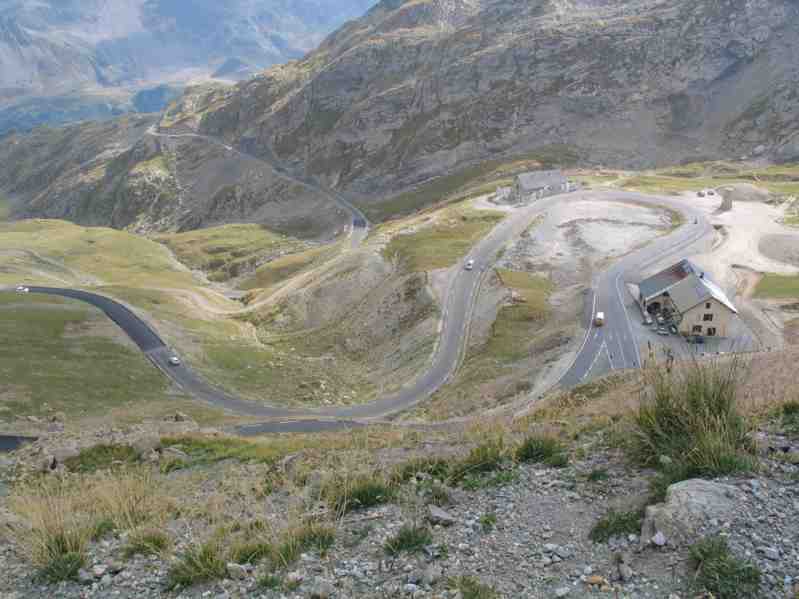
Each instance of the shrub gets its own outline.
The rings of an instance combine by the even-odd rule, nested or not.
[[[501,467],[505,459],[505,448],[502,440],[492,440],[479,445],[473,448],[467,456],[453,464],[451,471],[450,478],[453,482],[458,482],[471,475],[483,474],[497,470]]]
[[[386,552],[391,555],[396,555],[402,552],[412,553],[421,551],[427,545],[432,544],[432,535],[427,527],[412,525],[404,525],[394,536],[387,541],[384,547]]]
[[[273,555],[273,548],[271,544],[262,542],[243,542],[233,546],[230,552],[230,561],[239,564],[255,564]]]
[[[621,512],[611,510],[603,517],[598,521],[589,534],[589,538],[595,542],[606,542],[613,537],[631,534],[640,534],[642,522],[644,515],[644,510],[640,509],[635,511]]]
[[[566,453],[566,449],[561,442],[554,438],[541,436],[531,436],[524,440],[515,453],[517,461],[521,462],[538,463],[545,462]]]
[[[91,535],[91,540],[97,541],[105,537],[111,533],[116,529],[116,526],[112,519],[108,518],[101,518],[93,524]]]
[[[459,591],[461,595],[462,599],[498,599],[499,595],[490,587],[479,582],[476,578],[469,576],[463,576],[450,579],[448,586],[453,590]]]
[[[123,555],[128,558],[136,554],[147,555],[157,555],[162,554],[170,547],[170,540],[167,534],[161,531],[152,529],[143,529],[134,531],[129,536],[128,541],[123,550]]]
[[[435,483],[423,488],[423,491],[427,504],[431,504],[440,507],[444,507],[452,504],[453,502],[449,490],[443,486]]]
[[[645,466],[659,466],[663,455],[680,468],[704,477],[721,476],[754,468],[753,455],[754,447],[749,435],[750,429],[738,409],[736,395],[743,367],[740,359],[734,359],[728,364],[701,364],[696,362],[687,367],[670,371],[655,367],[648,369],[645,374],[648,392],[643,395],[636,419],[636,432],[633,450],[636,458]]]
[[[758,597],[761,572],[756,566],[739,560],[732,555],[725,539],[718,537],[712,537],[701,540],[690,548],[690,557],[692,566],[696,569],[695,584],[699,587],[713,594],[718,599],[744,599]]]
[[[72,472],[91,473],[121,465],[131,465],[139,462],[139,454],[134,448],[128,445],[108,444],[100,444],[82,450],[79,455],[65,460],[65,467]]]
[[[189,548],[169,570],[167,580],[167,587],[170,591],[178,586],[188,587],[195,584],[224,578],[227,572],[226,563],[222,557],[221,547],[218,542],[211,541],[200,546]]]
[[[165,502],[157,495],[155,482],[151,473],[148,469],[135,469],[124,473],[104,474],[92,483],[91,494],[97,511],[112,522],[119,530],[126,530],[135,529],[149,520],[158,519],[166,507]]]
[[[380,477],[376,476],[361,476],[353,479],[343,478],[335,479],[326,485],[323,494],[331,508],[337,513],[342,514],[352,511],[369,508],[386,503],[393,497],[393,488]]]

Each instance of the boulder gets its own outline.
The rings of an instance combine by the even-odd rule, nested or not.
[[[57,464],[63,464],[68,459],[77,457],[80,453],[77,447],[73,446],[67,446],[52,450],[52,455],[55,460]]]
[[[665,502],[647,507],[645,517],[642,525],[641,540],[642,547],[654,543],[660,546],[667,544],[678,545],[688,542],[697,536],[700,528],[711,519],[726,520],[732,517],[740,504],[740,492],[736,487],[705,480],[695,479],[674,484],[668,488]]]
[[[161,449],[161,441],[159,437],[154,435],[149,435],[138,439],[131,443],[131,445],[136,451],[139,456],[143,459],[147,458],[153,451],[157,451]]]
[[[445,527],[453,525],[457,522],[456,518],[444,510],[434,505],[430,505],[428,508],[428,519],[431,524],[445,526]]]

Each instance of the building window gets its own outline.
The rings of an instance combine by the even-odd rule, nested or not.
[[[703,329],[702,326],[703,325],[695,325],[694,327],[693,325],[692,333],[697,334],[701,334]]]
[[[714,327],[709,327],[707,330],[707,336],[716,336],[717,332],[716,328]]]
[[[712,322],[713,320],[713,314],[705,314],[703,318],[703,321],[706,322]]]
[[[712,303],[708,302],[706,304],[706,309],[709,310],[710,310],[712,305],[710,304]]]

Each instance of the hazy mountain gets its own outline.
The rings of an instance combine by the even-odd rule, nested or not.
[[[99,116],[106,112],[130,110],[126,97],[111,93],[107,98],[97,98],[100,90],[125,86],[141,87],[153,83],[186,81],[189,77],[208,76],[227,60],[242,60],[256,69],[300,57],[315,47],[324,36],[346,20],[361,15],[373,2],[368,0],[194,0],[188,3],[184,0],[0,0],[0,109],[13,107],[13,112],[0,112],[0,129],[13,127],[17,118],[23,127],[30,121],[69,120],[72,115],[53,105],[53,118],[47,120],[42,99],[64,95],[79,105],[85,89],[86,114]],[[23,115],[29,103],[32,107],[27,119]],[[104,103],[108,108],[91,108]]]
[[[0,189],[16,198],[16,215],[45,215],[142,228],[189,228],[225,219],[255,220],[318,231],[321,221],[336,226],[335,217],[319,211],[319,200],[294,189],[295,196],[286,199],[284,189],[272,183],[266,163],[277,161],[300,176],[315,179],[362,203],[375,202],[436,176],[454,172],[492,158],[511,157],[532,151],[547,154],[551,163],[560,157],[577,157],[583,163],[641,167],[700,158],[735,158],[754,152],[782,160],[799,160],[799,4],[795,0],[384,0],[359,20],[346,24],[301,60],[272,68],[238,86],[192,87],[160,119],[163,131],[194,131],[223,140],[262,161],[220,155],[207,142],[153,143],[153,139],[112,151],[128,152],[91,185],[91,198],[107,197],[108,190],[123,190],[129,171],[139,188],[179,190],[189,182],[192,190],[168,194],[152,204],[138,196],[129,209],[125,193],[114,193],[117,216],[112,218],[86,206],[109,206],[96,200],[88,203],[85,149],[78,152],[70,168],[59,168],[57,181],[45,164],[34,164],[29,181],[36,184],[36,194],[15,178],[12,165],[44,151],[63,167],[63,148],[71,147],[63,135],[14,136],[0,145]],[[147,169],[133,167],[134,162],[165,155],[169,160],[151,164]],[[184,174],[198,173],[200,184]],[[164,165],[154,177],[152,164]]]

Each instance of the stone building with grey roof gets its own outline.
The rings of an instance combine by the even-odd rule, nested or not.
[[[721,288],[712,281],[705,272],[688,260],[682,261],[646,279],[639,284],[640,303],[649,314],[662,314],[676,323],[680,333],[686,336],[695,335],[714,337],[727,337],[732,320],[738,311]]]
[[[565,175],[559,170],[545,170],[543,171],[533,171],[521,174],[516,177],[514,184],[514,196],[517,202],[522,202],[531,199],[538,199],[549,196],[570,191],[571,186]]]

